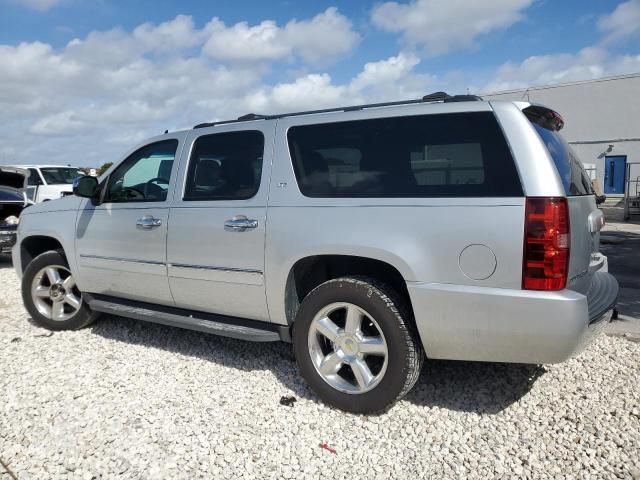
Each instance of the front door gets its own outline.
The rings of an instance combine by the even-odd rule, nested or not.
[[[170,287],[177,307],[260,320],[269,321],[265,294],[264,271],[264,255],[266,210],[273,139],[273,128],[249,128],[237,124],[194,131],[186,143],[191,146],[187,167],[180,169],[182,173],[178,183],[183,189],[176,191],[171,207],[167,245],[167,262]]]
[[[78,272],[78,282],[83,291],[147,302],[169,305],[174,305],[168,285],[166,262],[166,241],[169,206],[168,200],[176,174],[177,166],[176,158],[183,134],[149,144],[135,151],[113,170],[107,179],[101,183],[101,200],[98,206],[88,199],[81,207],[76,230],[76,245]]]
[[[625,190],[626,156],[606,156],[605,161],[604,194],[624,194]]]

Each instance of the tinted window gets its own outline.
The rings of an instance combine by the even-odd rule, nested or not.
[[[191,154],[185,190],[184,200],[237,200],[251,198],[256,194],[259,188],[262,169],[264,145],[264,137],[260,131],[243,131],[214,134],[202,136],[196,139]]]
[[[490,197],[522,196],[522,189],[513,160],[502,133],[493,114],[489,112],[431,115],[364,120],[292,127],[288,133],[289,147],[299,187],[304,195],[311,197]]]
[[[117,167],[109,177],[107,191],[105,197],[105,202],[135,202],[140,201],[151,202],[166,201],[171,172],[178,144],[178,140],[167,140],[145,146],[132,154]]]
[[[574,196],[585,195],[590,195],[594,193],[591,181],[582,164],[572,149],[560,134],[537,123],[533,122],[534,127],[545,144],[556,166],[556,168],[562,180],[566,195]]]

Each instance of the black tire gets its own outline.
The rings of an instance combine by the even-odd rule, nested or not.
[[[26,268],[23,274],[21,288],[23,301],[26,309],[36,324],[45,328],[56,331],[67,330],[76,330],[87,326],[93,322],[97,318],[99,314],[92,311],[84,300],[82,300],[81,306],[73,316],[65,320],[53,320],[40,313],[34,302],[31,292],[32,284],[36,275],[44,268],[48,266],[58,265],[69,268],[67,260],[62,250],[52,250],[41,254],[31,261]]]
[[[295,356],[303,377],[323,402],[348,412],[368,414],[384,411],[409,392],[417,381],[422,365],[424,356],[421,344],[417,334],[412,316],[405,301],[391,288],[371,278],[363,277],[345,277],[331,280],[319,285],[304,298],[293,326],[293,340]],[[388,363],[385,371],[378,384],[372,389],[363,393],[345,393],[333,387],[318,373],[311,357],[308,340],[312,322],[317,313],[328,305],[336,302],[347,302],[355,305],[366,311],[376,321],[384,336],[388,351]]]

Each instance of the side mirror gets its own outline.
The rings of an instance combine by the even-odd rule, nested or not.
[[[83,176],[75,179],[73,183],[73,194],[80,197],[89,198],[94,198],[98,188],[98,182],[97,178],[90,176]]]

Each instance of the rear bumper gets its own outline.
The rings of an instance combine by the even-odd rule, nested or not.
[[[618,295],[618,284],[614,277],[604,272],[597,272],[593,277],[591,287],[586,296],[571,290],[552,292],[542,292],[443,284],[409,283],[408,288],[412,302],[417,325],[426,353],[431,358],[482,361],[526,363],[557,363],[565,360],[583,348],[609,321]]]

